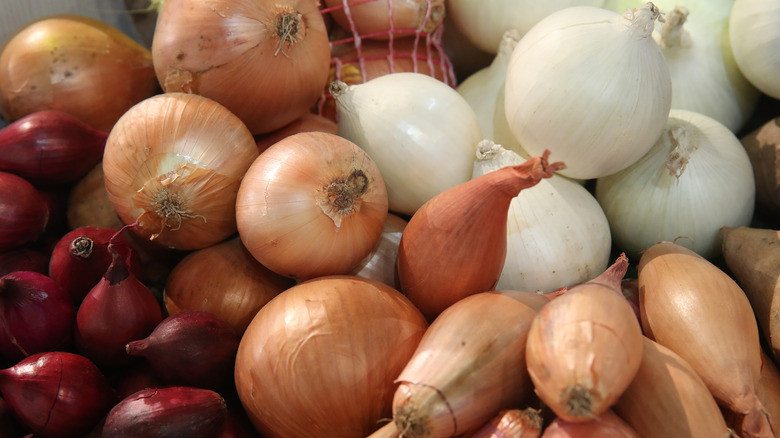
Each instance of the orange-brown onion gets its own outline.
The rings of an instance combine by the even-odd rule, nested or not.
[[[310,112],[307,112],[299,118],[279,129],[270,133],[255,136],[258,148],[260,154],[272,145],[288,136],[301,132],[321,131],[333,134],[338,134],[338,126],[336,122],[324,116]]]
[[[400,292],[376,281],[350,276],[328,276],[301,283],[281,293],[262,308],[249,325],[240,343],[236,359],[235,375],[236,389],[246,412],[263,437],[363,438],[380,426],[380,420],[390,417],[395,379],[411,356],[427,328],[425,318]]]
[[[638,265],[638,275],[641,323],[645,335],[673,351],[686,360],[702,379],[720,405],[744,417],[740,433],[745,436],[770,436],[773,427],[757,394],[762,360],[757,322],[745,293],[730,276],[706,259],[685,247],[669,242],[659,242],[644,250]]]
[[[330,67],[328,81],[322,96],[316,105],[318,113],[335,121],[337,117],[336,104],[328,89],[332,81],[339,80],[349,85],[360,84],[386,74],[400,72],[415,72],[427,75],[446,83],[454,83],[454,75],[449,59],[441,46],[430,36],[408,36],[386,41],[363,40],[358,44],[348,36],[341,40],[338,34],[332,44]]]
[[[179,93],[166,93],[149,98],[136,105],[123,115],[111,131],[105,149],[103,163],[104,178],[108,197],[125,224],[140,223],[132,231],[163,246],[184,250],[200,249],[224,240],[236,231],[235,198],[243,175],[258,155],[255,140],[241,120],[215,101],[198,95]]]
[[[153,67],[151,52],[117,29],[101,21],[89,17],[69,14],[59,14],[44,17],[26,24],[6,41],[0,54],[0,115],[5,119],[11,121],[40,110],[58,110],[72,115],[96,129],[108,131],[127,109],[160,91]]]
[[[325,8],[323,12],[330,15],[339,26],[364,38],[387,39],[393,36],[407,35],[413,33],[431,33],[437,29],[445,17],[445,0],[324,0]]]
[[[393,403],[393,425],[406,438],[441,438],[455,436],[477,429],[489,421],[499,411],[522,405],[530,398],[533,386],[525,363],[527,335],[536,313],[530,307],[515,299],[491,292],[483,292],[466,297],[445,309],[430,325],[414,354],[398,377],[399,386],[396,390]]]
[[[238,237],[189,253],[174,267],[167,279],[163,293],[163,303],[168,313],[172,315],[181,311],[205,311],[215,315],[229,323],[239,333],[243,333],[259,309],[278,294],[295,284],[292,280],[272,272],[255,260],[242,244]]]
[[[246,173],[239,189],[236,204],[236,219],[241,240],[253,256],[266,267],[279,274],[300,280],[326,275],[347,274],[365,258],[379,241],[388,212],[387,192],[381,175],[374,161],[354,143],[339,136],[319,131],[294,134],[276,143],[259,156]]]
[[[179,91],[203,95],[218,101],[243,120],[253,134],[267,133],[280,128],[304,114],[317,101],[327,80],[330,57],[328,38],[317,0],[166,0],[159,11],[152,47],[154,67],[161,85],[166,92]]]

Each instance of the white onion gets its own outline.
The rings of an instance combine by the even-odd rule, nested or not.
[[[780,3],[776,0],[736,0],[731,11],[729,26],[729,37],[736,62],[742,72],[748,80],[762,92],[776,99],[780,99]]]

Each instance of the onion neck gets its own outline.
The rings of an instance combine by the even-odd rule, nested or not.
[[[660,10],[651,1],[639,8],[628,9],[622,16],[623,21],[632,36],[637,39],[643,39],[651,36],[653,32],[656,19],[662,21]]]
[[[507,64],[511,55],[520,39],[522,35],[520,33],[518,29],[510,29],[505,32],[502,37],[497,54],[492,64]]]
[[[686,48],[691,46],[691,38],[689,32],[684,28],[689,12],[686,8],[677,5],[673,10],[666,15],[666,20],[661,28],[661,33],[660,46],[664,49],[669,49]]]
[[[678,180],[683,173],[689,161],[692,154],[698,149],[699,145],[692,140],[691,136],[686,128],[682,126],[675,126],[668,130],[665,137],[665,141],[669,144],[670,151],[666,160],[665,166],[669,171],[670,175],[674,176]]]

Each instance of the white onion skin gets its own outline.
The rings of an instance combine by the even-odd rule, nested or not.
[[[780,67],[780,3],[773,0],[735,0],[729,19],[728,37],[731,45],[735,60],[740,70],[751,83],[763,93],[775,99],[780,99],[780,75],[777,71]]]
[[[106,145],[103,162],[104,179],[109,199],[125,224],[140,223],[131,231],[162,246],[185,250],[203,248],[222,241],[236,231],[235,201],[241,179],[258,154],[254,138],[242,122],[220,104],[199,95],[179,93],[165,93],[142,101],[123,115],[110,132]],[[164,187],[174,195],[183,198],[178,207],[186,210],[182,216],[174,215],[165,219],[154,211],[164,205],[152,201]]]
[[[382,176],[376,165],[365,152],[352,142],[336,135],[318,131],[297,133],[278,142],[262,153],[247,171],[239,189],[236,202],[236,216],[238,231],[242,241],[251,254],[266,267],[279,274],[300,280],[310,279],[319,276],[349,273],[367,256],[379,241],[388,212],[387,194]],[[352,193],[347,197],[354,201],[354,210],[338,210],[327,214],[322,205],[329,205],[327,188],[330,184],[348,180],[360,172],[365,178],[365,186],[362,192]]]
[[[300,117],[316,102],[326,84],[330,59],[330,53],[325,24],[316,0],[195,0],[166,0],[161,8],[155,30],[152,50],[155,71],[164,92],[178,91],[195,93],[217,100],[241,118],[253,134],[267,133],[280,128]],[[274,20],[280,12],[300,15],[294,42],[281,40],[274,27]]]
[[[381,425],[380,420],[389,418],[396,377],[411,356],[427,328],[427,324],[421,313],[399,292],[379,282],[350,276],[330,276],[316,279],[296,285],[277,296],[262,308],[251,322],[240,343],[236,359],[235,378],[238,394],[249,417],[263,437],[307,437],[364,438]]]

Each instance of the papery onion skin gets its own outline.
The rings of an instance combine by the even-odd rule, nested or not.
[[[246,249],[238,237],[211,246],[191,252],[175,266],[166,280],[163,301],[168,314],[172,315],[182,311],[192,311],[197,310],[210,312],[225,320],[239,333],[243,333],[258,310],[278,294],[294,285],[294,281],[271,271],[256,260]]]
[[[387,216],[380,239],[378,243],[371,252],[350,274],[379,281],[400,290],[400,285],[398,280],[395,262],[397,257],[398,248],[403,231],[408,223],[408,220],[390,212]]]
[[[236,360],[235,378],[238,394],[247,413],[258,431],[265,437],[298,437],[311,436],[341,438],[360,438],[368,435],[379,426],[379,421],[390,416],[395,379],[414,351],[428,326],[420,312],[398,291],[376,281],[349,276],[327,276],[301,283],[285,291],[260,309],[242,338]]]
[[[740,140],[750,159],[756,185],[756,197],[757,207],[772,214],[780,213],[780,116],[767,121],[753,131],[743,136]]]
[[[241,119],[253,134],[267,133],[280,128],[301,116],[317,101],[327,80],[330,53],[324,21],[316,0],[283,0],[266,1],[238,0],[166,0],[160,9],[152,46],[154,65],[160,84],[166,92],[185,92],[199,94],[218,101]]]
[[[12,121],[39,110],[58,110],[68,113],[98,130],[108,131],[124,112],[137,103],[155,94],[159,87],[153,68],[151,52],[114,27],[91,17],[69,14],[59,14],[44,17],[24,25],[4,46],[0,59],[0,112],[5,119]]]
[[[235,214],[235,197],[243,175],[258,155],[256,142],[246,126],[233,114],[215,101],[198,95],[181,93],[165,93],[148,99],[136,105],[123,115],[109,134],[103,160],[104,179],[108,196],[124,223],[140,222],[131,231],[162,246],[184,250],[199,249],[224,240],[236,231]]]
[[[17,248],[37,240],[44,234],[50,221],[51,210],[47,195],[35,187],[25,179],[8,172],[0,172],[0,251]]]
[[[301,280],[327,275],[347,274],[365,258],[379,241],[388,211],[387,194],[382,176],[373,160],[358,146],[343,137],[323,132],[302,132],[288,137],[275,144],[258,157],[246,173],[239,189],[236,204],[236,217],[239,235],[246,248],[260,263],[278,274]]]
[[[629,425],[612,411],[608,410],[597,417],[585,422],[569,422],[560,418],[555,419],[552,423],[545,428],[541,438],[640,438],[640,435]]]
[[[713,264],[691,250],[671,242],[659,242],[644,251],[638,265],[638,274],[642,328],[646,336],[673,351],[686,360],[702,379],[720,405],[747,417],[742,433],[748,436],[769,436],[772,426],[756,393],[761,367],[761,350],[757,323],[748,299],[733,279]]]

